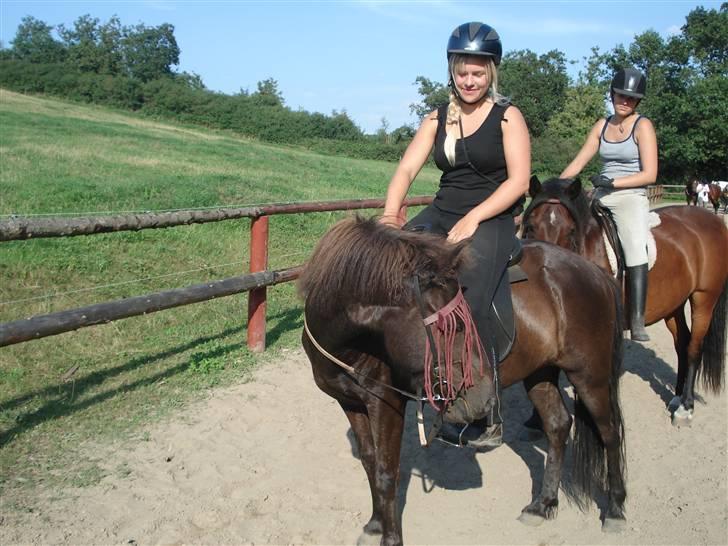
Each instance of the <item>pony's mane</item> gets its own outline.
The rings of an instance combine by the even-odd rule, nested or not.
[[[299,291],[306,301],[307,308],[324,317],[331,317],[349,304],[402,306],[412,302],[412,279],[416,276],[428,283],[443,284],[454,278],[457,270],[464,258],[463,243],[453,246],[443,237],[425,233],[399,230],[382,224],[373,218],[367,219],[357,216],[339,221],[319,241],[299,280]]]
[[[579,190],[574,196],[574,192],[570,190],[574,181],[570,179],[558,179],[554,178],[545,181],[541,187],[541,191],[535,195],[524,213],[524,218],[528,217],[533,209],[540,205],[553,200],[558,200],[569,212],[576,224],[577,228],[577,232],[583,236],[587,226],[592,217],[591,206],[591,201],[586,195],[579,184]]]

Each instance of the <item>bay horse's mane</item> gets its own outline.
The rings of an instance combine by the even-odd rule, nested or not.
[[[465,242],[455,245],[448,243],[444,237],[426,233],[401,230],[384,225],[373,218],[367,219],[357,216],[339,221],[319,241],[299,280],[299,291],[306,301],[307,307],[315,306],[315,311],[321,316],[331,316],[350,304],[403,306],[412,302],[412,278],[418,277],[424,291],[427,284],[438,284],[443,285],[454,278],[458,268],[466,257]]]

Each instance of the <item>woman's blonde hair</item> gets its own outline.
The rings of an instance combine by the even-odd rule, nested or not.
[[[448,66],[448,81],[452,82],[450,91],[449,104],[447,110],[446,125],[454,125],[458,124],[462,112],[460,100],[454,89],[454,75],[456,70],[463,64],[473,59],[473,55],[454,54],[449,57]],[[495,103],[502,104],[509,102],[507,99],[498,93],[498,74],[497,69],[492,57],[485,57],[486,61],[485,65],[489,86],[486,97]],[[446,136],[444,144],[444,152],[451,166],[455,164],[455,145],[460,132],[451,130]]]

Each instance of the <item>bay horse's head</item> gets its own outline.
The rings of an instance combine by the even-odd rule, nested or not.
[[[373,219],[353,217],[341,221],[332,227],[318,243],[299,280],[299,290],[305,300],[305,315],[311,330],[325,338],[319,342],[332,352],[371,355],[389,368],[389,381],[398,388],[416,392],[440,381],[427,372],[428,349],[435,364],[444,367],[447,360],[443,344],[436,343],[443,352],[433,347],[424,325],[423,318],[446,307],[459,293],[457,270],[469,262],[467,241],[453,245],[440,236],[425,233],[405,231],[386,226]],[[446,387],[454,386],[460,394],[455,401],[446,405],[445,419],[457,422],[468,422],[485,416],[492,405],[493,395],[492,372],[477,349],[471,345],[472,337],[478,342],[477,332],[459,320],[453,323],[446,337],[451,363]],[[437,323],[429,328],[438,328]]]
[[[584,193],[579,179],[551,179],[541,184],[537,177],[533,176],[530,181],[529,194],[532,200],[524,213],[522,224],[522,238],[527,239],[535,239],[550,242],[579,253],[583,253],[586,229],[591,217],[589,200]]]

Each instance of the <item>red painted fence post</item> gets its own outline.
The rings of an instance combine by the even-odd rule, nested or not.
[[[248,348],[253,352],[261,352],[265,350],[266,319],[266,287],[261,287],[248,291],[248,319],[247,336]],[[250,247],[250,272],[253,273],[266,270],[268,266],[268,248],[269,216],[260,216],[251,220]]]

